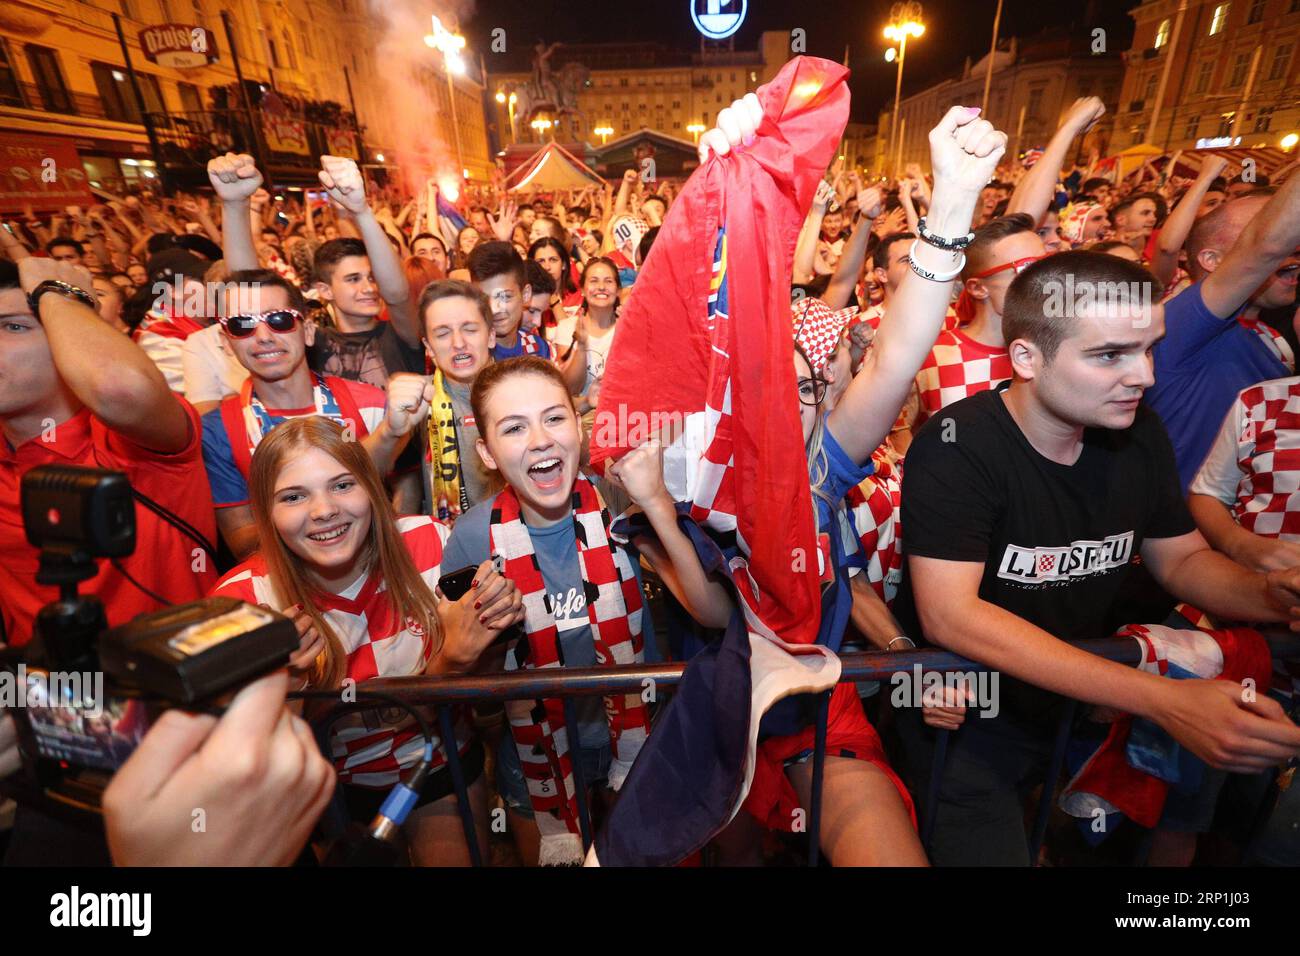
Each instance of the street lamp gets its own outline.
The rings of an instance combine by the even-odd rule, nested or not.
[[[896,81],[896,91],[891,125],[890,146],[895,147],[898,126],[901,95],[901,86],[908,36],[920,38],[924,33],[925,27],[921,20],[921,4],[915,0],[893,4],[890,13],[890,21],[883,31],[885,38],[898,44],[898,65]],[[898,153],[901,164],[901,147]]]
[[[433,33],[424,36],[424,43],[431,48],[439,50],[443,56],[446,73],[454,136],[457,151],[458,165],[463,166],[463,159],[455,103],[455,94],[452,75],[465,75],[466,68],[461,52],[466,46],[465,38],[446,29],[436,15],[431,15]]]
[[[693,134],[695,144],[698,145],[699,138],[700,134],[704,132],[706,128],[703,124],[697,123],[693,123],[686,127],[687,131]]]
[[[545,132],[553,127],[553,122],[549,119],[539,118],[534,120],[529,124],[537,133],[540,140],[544,141],[545,137]]]
[[[1293,132],[1283,137],[1279,144],[1282,149],[1289,151],[1295,147],[1300,141],[1300,134]]]
[[[593,129],[593,133],[600,136],[602,141],[602,145],[606,144],[608,136],[612,134],[614,131],[612,127],[608,125],[601,125]]]

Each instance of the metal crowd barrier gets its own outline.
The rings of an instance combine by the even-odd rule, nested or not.
[[[518,699],[563,698],[567,739],[578,740],[573,697],[642,692],[646,678],[652,680],[656,689],[676,687],[687,665],[672,663],[604,667],[527,670],[448,678],[377,678],[359,685],[359,690],[385,694],[410,703],[436,707],[442,741],[454,741],[452,708],[454,704]],[[947,651],[927,649],[900,653],[875,652],[843,654],[840,682],[889,681],[893,674],[920,665],[923,673],[980,672],[990,668]],[[1060,719],[1030,838],[1030,860],[1036,861],[1047,829],[1056,788],[1064,763],[1077,703],[1070,700]],[[830,691],[822,693],[816,721],[811,804],[807,818],[808,866],[817,866],[820,860],[819,831]],[[455,746],[444,747],[473,866],[483,864],[460,757]],[[947,748],[952,731],[938,730],[928,789],[922,803],[921,843],[928,851]],[[1131,638],[1107,638],[1077,642],[1073,645],[1108,660],[1132,666],[1140,660],[1139,644]],[[584,848],[589,849],[593,838],[584,776],[576,754],[572,764]],[[1274,659],[1300,659],[1300,634],[1280,630],[1264,632]],[[335,706],[316,722],[327,720],[343,712],[385,706],[382,702],[359,701]]]

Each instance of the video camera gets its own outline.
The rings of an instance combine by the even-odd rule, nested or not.
[[[101,469],[50,465],[33,468],[21,480],[21,507],[26,538],[41,552],[37,583],[60,588],[60,597],[40,609],[31,640],[21,651],[6,651],[1,666],[14,680],[14,712],[25,773],[49,798],[94,811],[112,773],[128,758],[158,714],[169,707],[206,711],[218,699],[259,676],[286,665],[299,640],[293,623],[279,614],[234,599],[213,597],[140,615],[111,629],[100,599],[78,593],[78,584],[98,576],[100,558],[114,563],[134,553],[136,545],[135,495],[125,474]],[[144,589],[122,569],[131,585]]]

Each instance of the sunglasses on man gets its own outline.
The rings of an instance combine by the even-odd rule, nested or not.
[[[1013,270],[1017,276],[1034,263],[1046,257],[1046,255],[1036,255],[1015,260],[995,266],[971,277],[977,279],[987,278],[1007,270]]]
[[[297,323],[303,320],[303,315],[295,309],[287,308],[260,313],[234,315],[220,319],[221,324],[232,338],[245,338],[253,335],[258,324],[264,322],[271,331],[277,333],[287,333],[293,330]]]

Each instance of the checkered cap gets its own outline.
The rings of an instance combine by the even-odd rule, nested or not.
[[[835,349],[848,322],[857,312],[857,307],[850,307],[837,311],[832,310],[821,298],[804,297],[791,304],[795,341],[808,359],[814,374],[820,375],[825,368],[828,358]]]
[[[1083,239],[1083,232],[1086,221],[1093,211],[1104,207],[1097,203],[1084,202],[1072,204],[1062,211],[1059,221],[1061,234],[1071,243],[1080,243]]]

